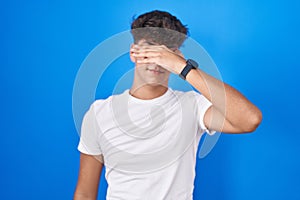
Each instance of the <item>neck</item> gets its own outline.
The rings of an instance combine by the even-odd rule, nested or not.
[[[136,98],[144,100],[148,100],[156,98],[161,96],[169,89],[165,86],[161,85],[154,86],[150,85],[145,85],[142,87],[134,87],[134,84],[129,91],[132,96]]]

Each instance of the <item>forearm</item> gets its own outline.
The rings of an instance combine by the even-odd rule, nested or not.
[[[261,120],[261,113],[259,109],[254,105],[244,96],[238,91],[232,87],[225,83],[207,74],[199,69],[196,70],[191,70],[186,79],[189,83],[201,93],[208,99],[212,102],[214,108],[224,116],[224,120],[217,119],[221,122],[226,119],[231,125],[246,131],[249,132],[256,128]],[[217,115],[212,114],[212,117]],[[218,125],[222,127],[222,124]]]
[[[77,193],[75,192],[73,200],[96,200],[96,197],[95,196],[87,195],[89,194]]]

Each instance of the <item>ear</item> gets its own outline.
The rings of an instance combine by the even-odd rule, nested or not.
[[[130,49],[130,60],[134,63],[136,63],[136,58],[132,56],[131,49],[132,48],[134,44],[131,44]]]

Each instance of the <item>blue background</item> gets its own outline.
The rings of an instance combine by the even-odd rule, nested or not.
[[[262,124],[255,133],[246,135],[222,135],[213,151],[206,158],[197,160],[197,172],[194,195],[195,199],[209,200],[300,199],[300,184],[299,105],[299,47],[300,7],[298,1],[287,0],[283,1],[256,1],[226,0],[203,1],[189,0],[181,1],[169,0],[91,1],[74,1],[42,0],[20,1],[13,0],[8,2],[1,1],[0,11],[1,33],[1,55],[0,80],[1,102],[1,128],[0,151],[1,156],[0,175],[0,199],[71,199],[76,185],[79,162],[79,154],[76,148],[79,138],[75,128],[72,113],[72,90],[76,74],[83,60],[95,46],[109,37],[122,31],[128,30],[133,15],[156,9],[166,10],[177,16],[190,28],[191,37],[199,42],[209,53],[217,65],[225,81],[241,91],[262,110],[264,117]],[[97,98],[106,98],[112,91],[109,85],[116,83],[112,72],[105,75],[101,81],[106,85],[97,94]],[[104,199],[106,185],[102,176],[99,199]]]

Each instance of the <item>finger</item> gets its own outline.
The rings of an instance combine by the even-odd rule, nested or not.
[[[133,52],[132,55],[133,56],[137,58],[150,57],[156,57],[160,56],[160,53],[155,51],[146,51],[142,52]]]
[[[148,58],[138,59],[137,58],[137,63],[141,64],[156,63],[157,59],[154,57],[146,57]]]
[[[157,49],[133,49],[129,52],[132,53],[134,55],[149,54],[147,53],[151,54],[149,55],[150,57],[153,53],[154,56],[157,56],[163,53],[161,50]]]
[[[139,45],[137,48],[141,50],[153,50],[158,51],[167,50],[172,51],[169,49],[164,45]]]
[[[160,48],[163,46],[159,45],[145,44],[140,44],[136,47],[141,48]]]
[[[149,45],[136,45],[138,46],[133,46],[132,50],[137,51],[157,51],[162,50],[161,46]]]

